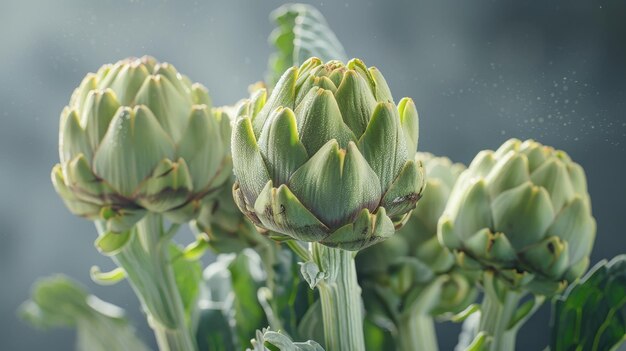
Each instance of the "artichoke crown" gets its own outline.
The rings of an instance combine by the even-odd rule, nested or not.
[[[184,221],[193,216],[197,209],[199,199],[215,190],[228,179],[231,167],[228,145],[230,126],[228,118],[211,111],[211,102],[206,89],[199,84],[193,84],[170,64],[160,63],[149,56],[138,59],[127,59],[101,68],[95,73],[88,74],[72,95],[69,105],[65,107],[61,115],[59,142],[60,163],[52,170],[52,179],[56,189],[73,213],[96,220],[105,220],[111,231],[121,231],[130,227],[148,211],[164,213],[174,221]]]
[[[377,69],[366,67],[358,58],[344,64],[338,61],[323,63],[318,58],[311,58],[300,66],[287,69],[267,99],[265,90],[259,90],[240,108],[232,137],[233,163],[237,180],[234,186],[234,197],[241,210],[258,226],[296,239],[356,250],[372,244],[393,234],[395,226],[400,226],[419,198],[423,184],[423,172],[420,164],[414,160],[418,137],[418,116],[413,101],[405,97],[396,108],[386,82]]]
[[[440,219],[438,234],[443,244],[457,252],[459,260],[468,267],[485,267],[497,274],[504,281],[515,288],[524,286],[536,293],[549,295],[559,291],[568,283],[583,274],[589,263],[589,256],[595,236],[596,225],[593,217],[583,169],[564,152],[531,140],[523,141],[512,139],[505,143],[496,151],[484,151],[478,154],[467,170],[462,173],[453,190],[443,215]]]

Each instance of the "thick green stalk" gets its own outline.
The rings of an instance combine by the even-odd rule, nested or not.
[[[504,291],[504,296],[499,299],[497,295],[487,290],[486,289],[481,307],[481,317],[479,327],[479,331],[485,332],[491,339],[488,350],[495,351],[513,351],[515,348],[515,344],[517,328],[509,328],[521,297],[520,292],[510,291]]]
[[[438,345],[435,331],[433,318],[426,314],[412,313],[414,314],[407,314],[398,318],[396,325],[398,329],[397,341],[398,345],[397,347],[398,351],[434,351],[438,350]]]
[[[170,237],[172,233],[164,233],[162,217],[157,214],[148,214],[134,228],[128,243],[123,247],[121,251],[112,257],[119,267],[123,268],[130,283],[148,316],[148,321],[155,334],[160,351],[193,351],[197,349],[185,313],[182,300],[177,287],[169,256]]]
[[[323,316],[324,332],[327,351],[360,350],[365,350],[363,327],[361,296],[361,290],[358,284],[353,252],[332,248],[316,243],[311,243],[312,257],[326,275],[325,279],[318,283]]]

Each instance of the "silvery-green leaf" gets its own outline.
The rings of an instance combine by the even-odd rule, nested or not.
[[[271,331],[269,329],[257,330],[256,338],[251,340],[251,342],[253,349],[247,349],[247,351],[325,351],[317,342],[310,340],[303,342],[294,342],[287,336],[278,332]]]
[[[301,273],[303,277],[306,281],[311,289],[315,288],[319,282],[325,280],[327,277],[326,273],[320,270],[319,266],[314,262],[312,261],[309,261],[301,263]]]
[[[268,77],[268,82],[271,84],[275,82],[281,73],[291,66],[302,64],[308,57],[319,57],[325,62],[333,59],[346,60],[346,55],[342,46],[319,11],[312,6],[305,4],[287,4],[276,9],[270,16],[278,26],[270,35],[270,40],[278,50],[270,57]]]
[[[87,293],[84,288],[77,283],[62,275],[57,275],[40,280],[34,285],[31,299],[20,305],[19,313],[21,318],[34,326],[44,329],[63,327],[77,328],[77,350],[84,351],[107,351],[111,350],[130,351],[147,351],[148,349],[142,341],[136,336],[134,328],[130,325],[122,309]]]

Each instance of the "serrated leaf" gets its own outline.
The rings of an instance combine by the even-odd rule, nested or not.
[[[40,280],[33,286],[32,299],[21,305],[18,313],[24,320],[37,327],[42,328],[75,327],[77,331],[77,350],[86,351],[106,351],[110,350],[133,351],[149,350],[135,334],[135,330],[128,322],[121,308],[101,300],[95,296],[91,295],[81,286],[76,282],[62,275],[57,275]]]
[[[271,15],[272,20],[276,23],[277,27],[270,35],[270,42],[275,46],[277,51],[270,58],[267,82],[272,86],[276,83],[278,79],[289,67],[302,64],[307,59],[314,56],[319,58],[323,61],[334,60],[346,61],[347,57],[341,44],[323,16],[317,9],[310,5],[304,4],[286,4],[275,10]]]
[[[598,263],[579,281],[571,285],[562,296],[554,298],[552,314],[552,333],[550,347],[551,351],[580,350],[599,351],[610,350],[623,342],[626,335],[626,255],[618,255],[609,262],[605,260]]]
[[[311,340],[304,342],[294,342],[287,336],[278,332],[272,331],[268,329],[257,330],[255,339],[251,340],[252,349],[247,349],[247,351],[324,351],[320,344]]]

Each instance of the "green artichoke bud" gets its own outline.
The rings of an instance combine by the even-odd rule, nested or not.
[[[438,225],[438,233],[440,241],[455,252],[461,265],[491,271],[511,289],[525,288],[536,294],[549,295],[559,291],[568,283],[581,276],[587,268],[595,236],[596,224],[592,215],[585,174],[581,166],[571,160],[566,153],[530,140],[523,141],[512,139],[505,143],[496,151],[483,151],[478,154],[467,170],[463,172],[452,191],[449,201]]]
[[[241,211],[259,227],[296,239],[349,250],[358,250],[390,237],[407,217],[419,198],[423,187],[423,172],[421,164],[414,160],[418,137],[418,116],[413,101],[405,97],[396,108],[384,78],[376,68],[367,68],[359,59],[353,59],[345,65],[337,60],[325,64],[316,58],[311,58],[299,67],[293,67],[285,72],[268,98],[263,90],[258,91],[239,111],[240,116],[233,128],[232,145],[234,171],[237,179],[233,188],[234,198]]]
[[[94,220],[106,221],[108,230],[116,232],[126,230],[142,218],[147,211],[165,214],[173,222],[187,221],[195,215],[203,198],[219,189],[230,177],[232,164],[228,147],[230,124],[228,118],[211,112],[211,102],[206,89],[198,83],[193,84],[170,64],[157,62],[151,56],[138,59],[127,59],[101,68],[95,73],[88,74],[73,94],[69,104],[61,114],[59,141],[60,162],[52,169],[52,180],[56,190],[72,213]]]
[[[466,167],[461,164],[453,164],[448,158],[435,156],[427,153],[417,153],[416,160],[422,162],[426,171],[426,185],[423,196],[405,225],[394,236],[383,242],[359,252],[356,258],[358,276],[366,298],[385,301],[386,308],[381,310],[385,314],[394,311],[391,315],[382,317],[394,319],[394,314],[415,313],[438,315],[445,313],[457,313],[467,307],[476,298],[477,290],[473,287],[477,275],[473,272],[466,272],[455,265],[454,255],[439,243],[437,236],[437,222],[444,210],[451,190],[458,176]],[[379,316],[372,320],[380,320]],[[414,307],[421,310],[413,311]],[[365,307],[369,306],[366,300]]]

